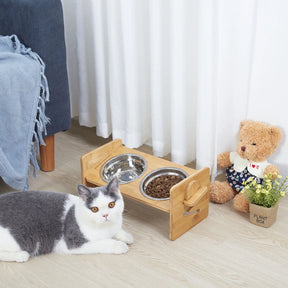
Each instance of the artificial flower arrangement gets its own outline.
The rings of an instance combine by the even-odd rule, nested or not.
[[[287,194],[288,186],[288,175],[284,179],[280,174],[279,176],[276,172],[272,174],[270,173],[265,175],[263,181],[259,182],[251,176],[244,184],[246,188],[241,191],[247,198],[251,204],[253,204],[269,208],[275,206],[279,201],[281,199]]]

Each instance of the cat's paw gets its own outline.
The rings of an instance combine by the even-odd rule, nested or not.
[[[123,241],[128,244],[130,245],[134,243],[134,239],[132,235],[132,234],[126,232],[124,239],[121,241]]]
[[[134,243],[134,239],[132,235],[132,234],[125,232],[127,231],[121,230],[115,235],[115,237],[116,239],[124,242],[129,245]]]
[[[15,261],[19,263],[25,262],[28,261],[29,257],[30,257],[29,253],[25,251],[23,251],[15,253]]]
[[[30,256],[28,252],[24,251],[18,251],[14,252],[6,251],[0,251],[0,261],[6,261],[13,262],[11,261],[20,262],[18,263],[23,262],[29,261],[28,260]]]
[[[127,252],[129,248],[128,248],[127,244],[121,241],[115,241],[115,243],[113,249],[113,253],[116,254],[123,254]]]

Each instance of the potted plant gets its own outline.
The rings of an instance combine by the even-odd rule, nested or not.
[[[270,227],[276,220],[277,213],[278,209],[279,200],[283,198],[286,195],[288,187],[288,178],[287,176],[284,178],[276,173],[270,174],[264,176],[263,180],[257,180],[251,177],[244,183],[245,187],[242,191],[249,201],[250,221],[252,223],[264,227]]]

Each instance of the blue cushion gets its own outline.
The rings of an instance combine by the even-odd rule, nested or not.
[[[46,106],[46,114],[51,120],[51,124],[47,126],[47,136],[54,134],[60,131],[66,130],[70,128],[71,119],[70,108],[70,102],[66,61],[66,50],[64,34],[63,12],[61,0],[0,0],[0,35],[9,35],[16,34],[22,43],[40,55],[46,65],[46,70],[45,74],[47,78],[50,92],[50,101]]]

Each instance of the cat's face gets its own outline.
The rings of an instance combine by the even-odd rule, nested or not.
[[[80,197],[83,201],[85,208],[85,213],[90,220],[99,224],[119,221],[124,209],[124,204],[122,196],[119,189],[119,183],[117,178],[113,178],[107,185],[101,187],[93,188],[89,188],[83,185],[79,184],[78,187],[78,192]]]

